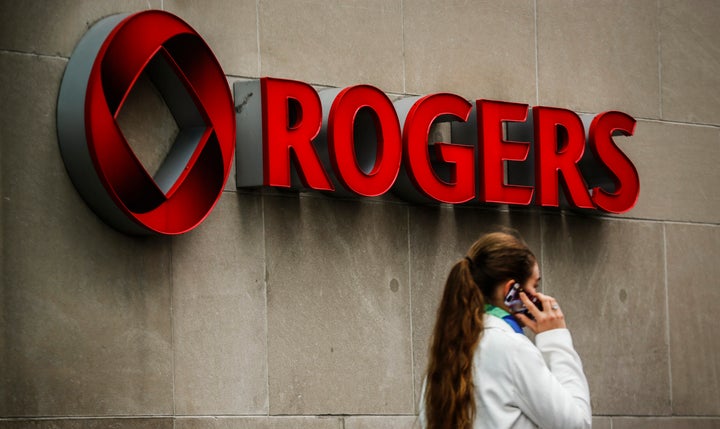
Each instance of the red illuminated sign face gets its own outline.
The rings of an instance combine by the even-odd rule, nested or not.
[[[107,222],[121,231],[137,234],[180,234],[192,229],[204,220],[218,200],[228,177],[235,146],[235,124],[232,98],[223,72],[210,49],[196,32],[179,18],[161,11],[147,11],[131,15],[115,15],[98,22],[83,38],[70,59],[64,75],[58,102],[58,135],[62,156],[74,184],[88,204]],[[149,77],[165,101],[179,128],[179,133],[164,161],[154,176],[150,175],[132,150],[117,123],[117,117],[131,91],[143,74]],[[158,126],[149,122],[148,127]]]
[[[624,213],[634,207],[639,194],[639,180],[636,168],[611,138],[616,135],[631,136],[637,121],[623,112],[609,111],[590,118],[564,109],[488,100],[471,103],[457,95],[445,93],[403,98],[393,103],[381,91],[366,85],[316,92],[308,83],[263,77],[255,81],[235,83],[235,94],[238,105],[237,187],[270,186],[292,188],[302,187],[345,195],[378,196],[391,189],[399,196],[410,201],[458,204],[470,202],[521,205],[560,206],[563,196],[572,207],[616,213]],[[428,142],[431,126],[437,122],[452,122],[452,142]]]
[[[565,109],[489,100],[470,102],[455,94],[441,93],[392,101],[381,91],[367,84],[319,91],[304,82],[270,78],[235,83],[235,107],[223,72],[209,47],[195,31],[176,16],[156,10],[129,15],[115,15],[96,23],[81,40],[66,67],[58,102],[58,136],[62,155],[73,183],[90,206],[109,224],[127,233],[172,235],[187,232],[202,222],[218,201],[228,176],[236,147],[237,187],[264,186],[320,190],[339,195],[378,196],[390,191],[411,202],[503,204],[557,207],[564,201],[574,207],[623,214],[635,205],[639,192],[639,178],[634,165],[612,140],[615,135],[633,135],[636,121],[626,113],[611,111],[594,116],[580,115]],[[178,136],[157,172],[151,176],[134,153],[117,123],[118,115],[141,76],[147,76],[161,95],[179,127]],[[453,142],[429,142],[431,125],[441,122],[450,122]]]

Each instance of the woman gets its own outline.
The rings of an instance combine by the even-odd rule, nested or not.
[[[530,428],[540,427],[550,429],[591,427],[591,411],[588,387],[579,357],[575,351],[560,308],[555,299],[538,292],[540,275],[536,258],[521,238],[513,233],[498,232],[485,235],[473,244],[467,256],[454,265],[447,279],[433,334],[420,414],[422,426],[427,429]],[[519,294],[531,317],[518,313],[511,315],[504,299],[516,282],[524,291]],[[521,324],[536,334],[534,344],[522,333]],[[541,305],[535,306],[528,296],[537,297]]]

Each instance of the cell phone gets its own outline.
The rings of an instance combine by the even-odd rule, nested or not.
[[[524,292],[537,308],[542,311],[542,304],[537,296],[526,293],[519,283],[514,283],[510,289],[504,300],[505,305],[510,309],[512,314],[523,314],[532,319],[534,318],[525,306],[520,298],[520,292]]]

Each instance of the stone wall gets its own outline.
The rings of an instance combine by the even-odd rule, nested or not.
[[[720,4],[711,0],[461,1],[398,0],[28,1],[0,0],[0,238],[2,291],[0,301],[0,428],[329,428],[413,428],[434,313],[447,271],[479,234],[497,224],[517,227],[540,257],[544,290],[561,301],[590,382],[595,428],[720,428],[720,338],[715,329],[720,290],[720,170],[713,163],[720,159]],[[317,193],[236,190],[232,176],[216,209],[198,229],[180,237],[132,237],[116,232],[98,219],[78,195],[63,166],[56,138],[55,109],[61,78],[73,49],[87,29],[103,16],[149,8],[169,10],[197,29],[216,54],[230,82],[262,76],[283,77],[331,87],[367,83],[395,95],[451,91],[469,99],[486,98],[563,107],[580,112],[625,111],[639,120],[636,135],[619,141],[639,170],[642,191],[636,208],[622,216],[591,216],[553,210],[410,205],[393,198],[339,199]]]

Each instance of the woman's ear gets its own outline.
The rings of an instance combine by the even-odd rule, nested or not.
[[[512,280],[508,280],[503,286],[503,299],[509,292],[512,287],[516,282],[514,279],[510,279]]]
[[[511,279],[502,284],[501,287],[497,288],[495,292],[495,297],[494,297],[497,301],[498,302],[503,302],[513,284],[516,283],[515,280]]]

